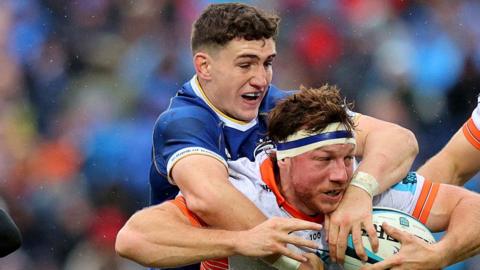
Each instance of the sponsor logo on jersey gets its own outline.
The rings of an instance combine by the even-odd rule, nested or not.
[[[267,137],[265,137],[258,140],[257,145],[255,148],[253,152],[255,158],[258,154],[265,152],[268,153],[275,149],[275,145],[272,140]]]
[[[409,172],[407,175],[402,181],[403,184],[413,184],[417,183],[417,177],[415,173],[413,172]]]

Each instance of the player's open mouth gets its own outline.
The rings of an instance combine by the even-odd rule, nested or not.
[[[323,193],[329,196],[334,197],[335,197],[339,195],[342,191],[343,190],[333,190],[331,191],[330,191]]]
[[[243,98],[247,100],[252,101],[259,99],[261,95],[261,92],[257,92],[253,93],[248,93],[241,95],[242,97]]]

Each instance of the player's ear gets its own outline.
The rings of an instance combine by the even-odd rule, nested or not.
[[[286,158],[282,159],[277,159],[277,163],[279,167],[279,168],[284,170],[289,168],[291,161],[290,163],[291,159],[292,158]]]
[[[211,78],[211,58],[207,53],[201,52],[196,52],[193,59],[194,65],[195,70],[198,77],[205,80],[210,80]]]

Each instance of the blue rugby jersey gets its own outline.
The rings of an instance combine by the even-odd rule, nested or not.
[[[176,161],[192,153],[208,155],[217,159],[227,166],[229,162],[234,162],[240,159],[247,159],[254,163],[255,151],[258,151],[260,146],[270,147],[265,143],[266,125],[266,115],[274,106],[278,100],[288,95],[288,91],[282,91],[271,84],[261,104],[258,117],[250,122],[245,123],[229,117],[224,114],[211,105],[200,86],[195,75],[191,80],[184,84],[175,97],[172,98],[169,108],[159,116],[154,128],[152,154],[152,163],[150,171],[151,199],[151,204],[156,204],[175,197],[179,190],[169,178],[170,170]]]

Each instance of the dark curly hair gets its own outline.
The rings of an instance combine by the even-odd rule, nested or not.
[[[208,6],[194,23],[191,36],[191,47],[193,53],[197,52],[199,48],[211,46],[223,46],[235,38],[244,38],[245,40],[276,39],[278,32],[278,26],[280,19],[277,15],[268,14],[261,10],[249,5],[238,3],[226,3],[224,4],[213,4]]]
[[[350,132],[354,130],[354,124],[347,112],[352,105],[347,103],[340,93],[337,87],[326,84],[319,88],[312,88],[308,89],[303,87],[296,93],[279,102],[269,114],[268,123],[268,136],[276,143],[283,141],[289,136],[302,128],[310,132],[316,132],[322,130],[329,124],[335,122],[340,122],[344,124]]]

